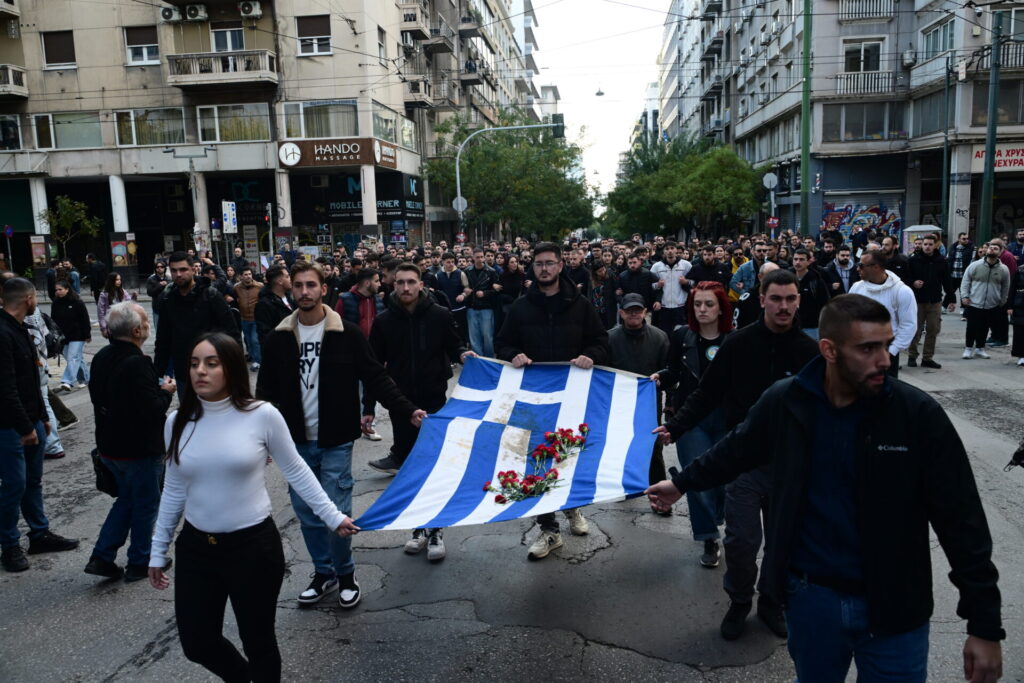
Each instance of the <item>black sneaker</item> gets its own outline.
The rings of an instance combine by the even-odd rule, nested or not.
[[[318,603],[328,593],[338,588],[338,581],[337,576],[318,573],[314,572],[311,576],[312,580],[307,589],[300,594],[297,599],[300,604],[311,604]]]
[[[72,550],[79,546],[79,540],[65,538],[47,530],[42,535],[30,539],[28,554],[36,554],[50,552],[56,552]]]
[[[359,602],[361,598],[360,587],[354,578],[354,572],[345,576],[339,577],[339,606],[345,609],[350,609],[355,607]]]
[[[96,556],[92,556],[85,567],[84,572],[91,575],[100,576],[109,579],[116,579],[120,578],[125,574],[125,570],[115,563]]]
[[[913,358],[909,358],[907,366],[910,367],[917,367],[918,365],[916,358],[912,357]]]
[[[21,572],[29,569],[30,565],[24,551],[19,545],[3,549],[0,555],[0,560],[4,569],[9,572]]]
[[[757,616],[777,637],[786,639],[789,636],[784,613],[781,607],[768,600],[762,599],[758,601]]]
[[[715,568],[719,566],[721,553],[719,544],[716,540],[710,539],[704,541],[704,551],[700,559],[700,565],[706,568]]]
[[[745,630],[746,618],[752,607],[752,603],[739,603],[731,602],[728,610],[720,626],[720,632],[723,638],[730,641],[738,639]]]
[[[400,467],[390,454],[383,458],[368,462],[370,468],[382,473],[390,475],[396,475]]]
[[[131,583],[147,579],[149,578],[149,571],[150,567],[146,564],[129,564],[125,566],[124,579],[126,583]],[[173,564],[173,560],[169,559],[163,568],[163,572],[169,570]]]
[[[941,369],[942,365],[930,359],[929,360],[925,360],[921,362],[921,367],[926,368],[937,369]]]

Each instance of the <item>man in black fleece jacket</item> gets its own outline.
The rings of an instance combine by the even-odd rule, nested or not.
[[[1000,642],[1004,639],[996,568],[991,560],[992,541],[967,454],[958,434],[940,405],[923,391],[887,376],[893,328],[887,308],[861,295],[840,295],[824,309],[821,319],[821,354],[796,376],[774,384],[754,406],[742,424],[671,480],[654,485],[646,492],[655,510],[669,506],[685,492],[720,485],[766,464],[772,464],[771,507],[765,518],[769,547],[762,565],[765,592],[785,604],[790,630],[788,646],[800,681],[843,681],[855,656],[861,678],[924,681],[927,675],[929,621],[933,608],[930,527],[934,530],[951,568],[950,579],[961,594],[956,613],[967,621],[968,638],[963,649],[965,677],[974,683],[995,682],[1003,673]]]

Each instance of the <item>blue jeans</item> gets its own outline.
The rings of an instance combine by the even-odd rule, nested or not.
[[[130,565],[148,566],[153,528],[159,507],[160,493],[160,475],[163,465],[160,458],[147,457],[136,460],[113,460],[103,456],[102,461],[112,471],[118,487],[118,496],[109,511],[101,530],[92,555],[114,563],[119,550],[131,535],[127,558]]]
[[[859,683],[889,682],[924,683],[927,673],[929,622],[909,632],[887,636],[875,636],[870,633],[866,598],[859,596],[847,595],[791,575],[787,583],[786,619],[789,631],[788,648],[795,665],[798,683],[841,683],[845,681],[852,659],[856,661]]]
[[[38,445],[22,446],[20,436],[14,428],[0,429],[0,548],[5,549],[19,545],[20,533],[18,527],[19,509],[28,526],[30,538],[37,537],[49,529],[49,522],[44,513],[42,491],[43,455],[46,436],[43,424],[40,420],[34,425],[38,439]]]
[[[490,309],[467,309],[467,321],[471,346],[478,355],[490,358],[494,357],[493,341],[494,333],[494,311]]]
[[[41,390],[43,400],[47,415],[47,419],[50,424],[50,432],[46,436],[44,446],[44,455],[56,455],[65,451],[58,434],[58,422],[55,416],[49,401],[48,390],[49,377],[44,367],[40,368]]]
[[[84,359],[84,349],[86,342],[82,341],[72,341],[67,343],[63,351],[66,362],[66,367],[60,382],[73,386],[77,382],[89,383],[89,371]]]
[[[719,486],[702,492],[688,490],[686,494],[693,537],[695,541],[717,540],[720,536],[718,527],[724,524],[725,496],[724,487]],[[684,433],[676,445],[680,467],[684,468],[702,455],[727,434],[724,417],[721,409],[716,409],[695,427]]]
[[[258,328],[255,321],[247,321],[243,320],[241,323],[246,349],[248,353],[250,363],[261,363],[261,349],[258,336]]]
[[[355,567],[351,550],[351,538],[340,538],[332,529],[328,529],[324,523],[289,485],[289,492],[293,508],[299,521],[305,544],[318,574],[344,576],[353,572]],[[298,452],[311,469],[332,502],[345,514],[351,516],[353,480],[351,472],[351,459],[353,446],[351,442],[330,448],[320,448],[315,440],[295,444]]]

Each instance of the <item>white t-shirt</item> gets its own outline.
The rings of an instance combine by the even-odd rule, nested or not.
[[[298,323],[299,345],[300,383],[306,430],[306,439],[312,441],[318,438],[318,416],[319,412],[318,401],[319,367],[321,347],[325,329],[326,317],[316,325],[309,326]]]

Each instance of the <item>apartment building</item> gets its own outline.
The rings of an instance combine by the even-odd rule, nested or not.
[[[849,231],[853,225],[900,226],[941,221],[942,148],[947,119],[943,112],[947,56],[954,71],[948,122],[952,148],[949,233],[972,230],[980,189],[990,59],[981,50],[991,39],[992,11],[955,7],[939,1],[847,0],[815,2],[812,17],[811,168],[800,168],[800,109],[802,90],[803,3],[798,0],[704,0],[688,22],[700,25],[699,49],[678,68],[699,72],[700,90],[698,112],[701,133],[730,144],[753,165],[771,165],[780,178],[776,196],[781,228],[799,228],[800,183],[810,182],[811,233],[827,222]],[[1020,107],[1024,51],[1012,43],[1004,48],[998,153],[1009,160],[1024,153],[1024,113]],[[996,222],[1010,230],[1024,221],[1022,166],[997,165]],[[1005,26],[1016,27],[1018,9],[1006,8]]]
[[[700,74],[701,22],[695,19],[699,16],[700,0],[672,0],[664,24],[662,43],[659,59],[659,116],[661,129],[670,139],[700,133]]]
[[[86,202],[105,222],[104,234],[94,241],[76,240],[75,249],[110,255],[117,266],[137,261],[145,272],[154,253],[190,246],[220,250],[243,245],[251,261],[287,240],[319,252],[370,237],[397,243],[453,238],[456,217],[446,205],[431,205],[421,174],[422,161],[438,152],[433,130],[437,123],[460,111],[483,126],[495,123],[499,107],[514,105],[532,86],[506,0],[371,0],[153,1],[0,0],[0,200],[7,210],[3,222],[13,227],[15,264],[22,268],[30,248],[23,232],[45,240],[49,229],[37,216],[61,194]]]
[[[659,110],[660,96],[658,82],[651,82],[646,88],[643,108],[635,124],[630,137],[630,148],[637,148],[646,144],[653,144],[662,139],[661,132],[661,123],[659,117]]]

